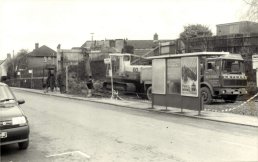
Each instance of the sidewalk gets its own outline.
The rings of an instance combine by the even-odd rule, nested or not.
[[[13,90],[25,91],[39,94],[52,96],[61,97],[72,99],[88,101],[92,102],[103,103],[113,105],[121,106],[127,108],[135,109],[139,109],[143,111],[150,111],[160,113],[164,113],[173,115],[177,115],[194,118],[199,119],[215,121],[219,122],[230,123],[240,125],[250,126],[254,127],[258,127],[258,118],[256,117],[240,115],[237,114],[225,113],[206,111],[205,110],[201,112],[201,115],[198,115],[198,112],[196,111],[184,109],[182,113],[180,108],[173,108],[169,107],[168,110],[165,110],[165,107],[158,106],[154,106],[154,109],[151,108],[151,102],[147,101],[136,101],[122,100],[118,100],[107,98],[95,98],[93,97],[89,98],[83,97],[79,97],[74,95],[66,94],[61,94],[58,92],[52,92],[44,93],[43,90],[29,89],[22,88],[12,87]]]

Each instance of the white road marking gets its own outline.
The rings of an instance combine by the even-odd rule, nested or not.
[[[73,152],[67,152],[56,154],[46,156],[47,158],[52,157],[65,155],[70,154],[72,154],[76,151],[71,151]]]
[[[76,151],[76,152],[85,157],[89,159],[90,159],[90,156],[80,151]]]
[[[70,151],[72,152],[67,152],[56,154],[45,156],[48,158],[52,157],[61,156],[69,154],[73,154],[72,155],[76,153],[77,153],[89,159],[90,159],[90,156],[80,151]]]

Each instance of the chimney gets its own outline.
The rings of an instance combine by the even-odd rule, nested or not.
[[[35,49],[38,49],[39,47],[39,43],[35,43]]]
[[[58,44],[57,49],[61,49],[61,44]]]
[[[159,40],[158,39],[158,35],[159,34],[155,33],[153,39],[155,41]]]
[[[7,55],[7,60],[10,60],[11,58],[11,54],[9,52]]]

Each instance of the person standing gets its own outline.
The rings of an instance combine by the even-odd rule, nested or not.
[[[53,71],[49,70],[48,72],[47,83],[47,89],[50,88],[51,92],[53,92],[55,87],[56,87],[55,84],[55,76]]]
[[[92,76],[89,76],[89,78],[87,82],[88,93],[87,97],[91,97],[92,95],[93,83]]]
[[[46,93],[48,92],[48,83],[46,82],[48,82],[46,77],[43,77],[42,80],[42,86],[45,94]]]

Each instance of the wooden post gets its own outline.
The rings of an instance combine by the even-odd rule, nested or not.
[[[68,66],[67,64],[65,68],[66,78],[66,91],[67,93],[69,89],[68,88],[68,73],[69,75],[68,70]]]
[[[203,110],[203,105],[204,107],[203,102],[204,104],[203,100],[204,100],[200,90],[201,88],[200,84],[201,82],[201,69],[200,60],[200,56],[198,56],[198,66],[197,64],[198,68],[197,74],[199,75],[198,78],[199,78],[198,81],[198,86],[197,84],[198,92],[198,96],[200,99],[200,107],[198,111],[198,115],[201,115],[201,110]]]
[[[258,68],[256,68],[256,85],[258,88]]]
[[[110,55],[110,62],[111,76],[111,86],[112,92],[111,99],[115,98],[114,97],[114,92],[113,81],[113,77],[112,64],[112,58]]]

